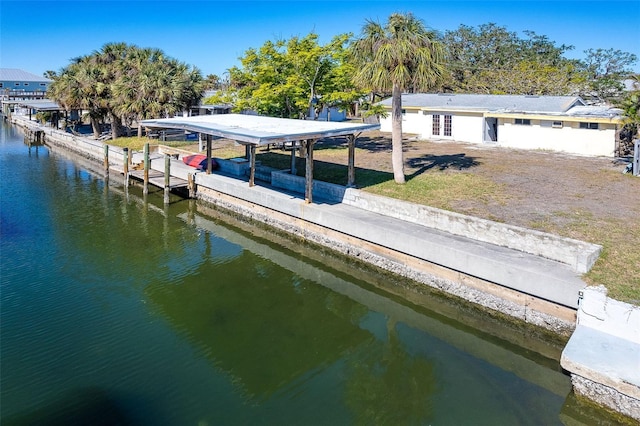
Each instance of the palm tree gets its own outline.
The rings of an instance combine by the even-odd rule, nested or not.
[[[444,51],[442,45],[437,41],[434,33],[426,28],[422,21],[415,17],[411,13],[403,14],[394,13],[389,17],[385,27],[369,19],[363,27],[361,36],[352,44],[352,56],[360,66],[354,77],[354,83],[359,86],[392,93],[392,163],[395,182],[405,183],[402,143],[402,106],[401,95],[403,91],[410,90],[414,91],[418,90],[425,91],[433,87],[441,76],[443,72]]]
[[[65,107],[66,110],[77,109],[86,111],[91,122],[95,138],[100,137],[100,121],[107,113],[107,101],[106,92],[107,88],[102,78],[103,70],[94,62],[90,56],[85,56],[74,59],[70,65],[60,72],[48,89],[48,96]]]

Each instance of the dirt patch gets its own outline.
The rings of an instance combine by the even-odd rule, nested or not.
[[[640,179],[621,174],[625,164],[612,158],[596,158],[549,152],[510,149],[493,146],[453,142],[439,142],[423,141],[407,138],[404,144],[405,162],[405,174],[409,180],[425,173],[469,173],[483,177],[501,186],[503,193],[500,202],[488,203],[484,200],[463,199],[455,201],[454,210],[520,226],[534,227],[540,221],[550,221],[561,226],[568,216],[583,215],[596,219],[632,220],[640,217]],[[391,172],[391,149],[389,136],[379,133],[359,140],[357,144],[356,167]],[[322,143],[328,146],[337,142],[322,141],[314,152],[314,160],[332,161],[323,154]]]

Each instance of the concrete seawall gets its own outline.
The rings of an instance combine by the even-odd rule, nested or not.
[[[349,188],[324,182],[315,182],[314,187],[314,197],[342,203],[409,222],[483,242],[520,251],[560,262],[569,265],[578,273],[585,273],[589,271],[603,250],[601,246],[534,230],[496,222],[390,198],[375,195],[353,188]],[[304,178],[297,176],[293,176],[287,171],[273,172],[271,184],[276,187],[304,193]]]

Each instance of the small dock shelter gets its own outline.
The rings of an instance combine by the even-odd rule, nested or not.
[[[332,122],[292,119],[240,114],[221,114],[201,116],[142,120],[141,125],[148,129],[181,129],[187,131],[199,133],[206,136],[207,173],[211,174],[211,151],[212,137],[224,138],[234,140],[246,148],[250,167],[249,186],[254,186],[255,168],[255,157],[256,147],[277,144],[299,144],[305,155],[306,164],[305,177],[305,203],[312,203],[313,167],[313,148],[316,141],[323,138],[345,136],[348,142],[348,186],[353,186],[355,182],[355,143],[357,138],[362,132],[380,129],[379,124],[369,124],[350,122]],[[292,152],[292,159],[295,155],[295,148]]]

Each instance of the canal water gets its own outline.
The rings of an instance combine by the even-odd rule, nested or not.
[[[559,347],[483,315],[465,304],[426,292],[418,294],[400,280],[241,221],[191,200],[174,199],[165,207],[161,191],[144,196],[139,187],[124,188],[118,175],[105,181],[87,162],[51,148],[26,146],[21,132],[4,124],[0,133],[1,375],[0,388],[1,424],[120,425],[387,425],[419,424],[450,425],[546,425],[607,420],[597,412],[581,405],[570,392],[570,380],[558,367]]]

